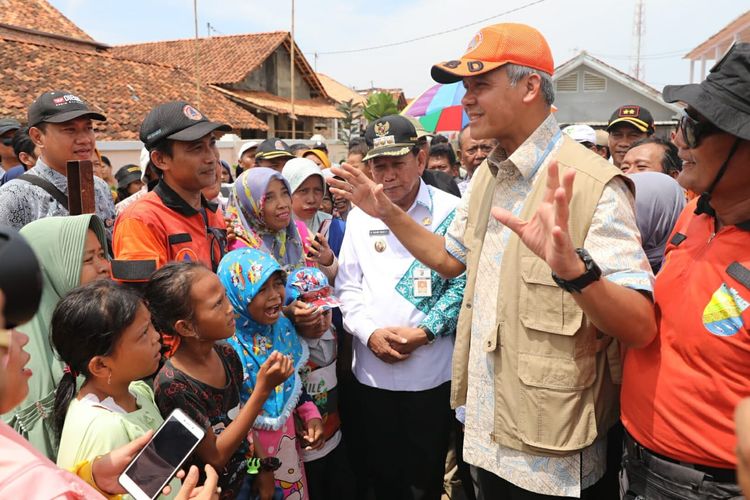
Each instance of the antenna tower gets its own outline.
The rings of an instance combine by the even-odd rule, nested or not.
[[[640,80],[645,79],[645,72],[641,60],[641,55],[643,36],[645,33],[645,4],[644,0],[636,0],[633,22],[633,50],[631,56],[631,75]]]

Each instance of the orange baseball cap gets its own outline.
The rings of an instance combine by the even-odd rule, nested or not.
[[[465,77],[479,75],[493,70],[505,64],[510,63],[530,67],[546,73],[552,76],[554,69],[553,57],[547,41],[538,30],[527,25],[512,23],[501,23],[482,28],[472,39],[464,55],[458,60],[452,60],[434,65],[431,70],[431,77],[439,83],[454,83]]]

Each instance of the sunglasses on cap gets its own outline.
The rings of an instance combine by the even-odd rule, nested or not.
[[[703,118],[701,119],[697,119],[690,115],[690,112],[686,110],[683,113],[679,121],[678,128],[681,131],[683,139],[688,148],[693,149],[698,147],[703,138],[717,131],[717,127]]]

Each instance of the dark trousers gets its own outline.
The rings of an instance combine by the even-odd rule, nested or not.
[[[304,464],[307,479],[308,491],[310,500],[348,500],[356,498],[355,483],[348,458],[345,444],[343,439],[337,447],[324,457]]]
[[[733,469],[716,469],[688,464],[682,464],[663,456],[655,454],[641,446],[626,433],[625,438],[625,448],[623,456],[623,470],[621,474],[621,490],[624,500],[646,499],[655,500],[739,500],[744,498],[736,480]]]
[[[497,499],[508,500],[558,500],[561,498],[573,498],[571,497],[561,497],[541,494],[532,492],[521,488],[507,481],[492,473],[477,467],[479,484],[479,495],[478,500],[493,500]],[[598,495],[597,484],[594,485],[581,491],[581,499],[586,500],[617,500],[616,496],[612,499]]]
[[[362,435],[367,448],[366,453],[367,471],[377,500],[441,500],[444,470],[452,415],[449,404],[450,390],[449,381],[431,390],[413,392],[376,389],[358,383],[361,419],[357,428]]]

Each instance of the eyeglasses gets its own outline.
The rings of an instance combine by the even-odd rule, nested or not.
[[[682,132],[682,136],[685,143],[690,149],[697,148],[704,137],[716,132],[718,130],[716,126],[704,119],[702,120],[697,120],[685,111],[681,117],[677,128]]]

